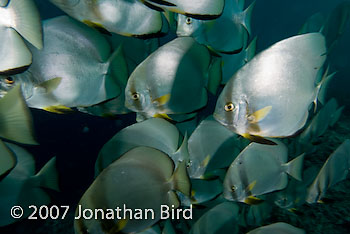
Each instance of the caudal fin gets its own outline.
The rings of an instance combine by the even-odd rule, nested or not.
[[[37,174],[33,177],[36,182],[40,187],[47,188],[57,191],[61,191],[59,189],[58,178],[58,174],[56,166],[56,157],[53,157],[53,158],[49,160]]]
[[[14,16],[12,28],[13,28],[27,40],[32,44],[38,49],[43,49],[42,28],[39,12],[33,0],[10,0],[7,9],[12,11]]]
[[[188,196],[190,196],[191,186],[190,180],[187,173],[186,164],[188,164],[184,161],[182,161],[178,166],[174,172],[172,180],[174,184],[174,188],[184,194]]]
[[[251,34],[251,22],[252,14],[256,1],[253,1],[248,8],[247,7],[243,13],[243,18],[242,16],[243,21],[242,23],[244,27],[245,27],[249,34]]]
[[[0,48],[1,54],[5,57],[0,60],[0,74],[11,74],[14,70],[18,71],[20,69],[26,70],[32,63],[32,55],[24,42],[22,38],[14,29],[10,28],[2,28],[0,31],[1,38],[3,43],[0,43]]]
[[[326,101],[326,95],[327,87],[329,83],[329,81],[333,78],[336,73],[337,72],[334,72],[328,75],[329,69],[329,67],[327,67],[327,69],[324,74],[320,82],[317,86],[316,95],[314,102],[316,108],[316,103],[318,99],[323,105],[324,105]]]
[[[14,168],[17,162],[16,158],[13,154],[11,150],[9,150],[7,146],[0,140],[0,181]]]
[[[286,168],[286,172],[290,175],[296,179],[300,181],[302,181],[302,169],[303,165],[304,153],[289,162],[286,165],[285,163]]]
[[[11,89],[0,101],[0,113],[1,119],[0,121],[1,125],[0,136],[9,140],[14,141],[25,144],[38,144],[34,138],[33,133],[33,129],[31,116],[29,110],[23,97],[21,91],[21,87],[18,85]]]

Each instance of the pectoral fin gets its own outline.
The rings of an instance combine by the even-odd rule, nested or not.
[[[247,197],[244,201],[244,203],[251,205],[257,205],[262,203],[263,202],[265,201],[263,200],[253,196],[251,196]]]
[[[45,88],[46,92],[49,93],[50,93],[58,87],[62,79],[61,77],[57,77],[52,79],[51,79],[44,82],[39,85],[40,86],[44,88]]]
[[[70,108],[62,105],[58,105],[56,106],[49,106],[44,108],[42,108],[46,111],[59,114],[66,114],[74,111]]]
[[[167,114],[163,113],[158,113],[156,114],[152,117],[157,118],[162,118],[168,120],[172,120]]]
[[[248,116],[248,121],[251,123],[257,123],[264,119],[269,113],[271,111],[272,107],[273,106],[267,106],[263,108],[256,111],[252,114]]]
[[[162,96],[158,98],[157,98],[152,101],[153,103],[157,103],[158,106],[160,106],[164,105],[169,102],[171,95],[169,94],[167,94]]]

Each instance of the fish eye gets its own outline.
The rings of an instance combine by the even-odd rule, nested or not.
[[[192,18],[188,17],[186,19],[186,24],[188,25],[192,23]]]
[[[234,192],[235,192],[237,188],[235,188],[237,187],[233,185],[232,187],[231,185],[231,191]]]
[[[234,104],[231,102],[229,104],[228,102],[225,106],[225,111],[228,112],[233,111],[235,108]]]
[[[139,100],[140,97],[138,93],[133,93],[132,95],[132,99],[136,101]]]
[[[5,81],[7,84],[11,84],[15,83],[14,79],[11,77],[7,77],[6,76]]]

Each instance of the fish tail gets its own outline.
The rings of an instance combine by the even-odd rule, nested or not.
[[[188,196],[190,196],[191,186],[190,180],[187,173],[186,165],[186,161],[182,161],[178,166],[175,171],[173,175],[172,180],[174,185],[174,189],[175,189]]]
[[[23,97],[21,91],[20,85],[17,85],[8,92],[0,101],[1,126],[6,126],[0,132],[0,136],[13,141],[19,142],[25,144],[38,144],[33,136],[33,129],[31,116],[29,110]]]
[[[336,72],[331,73],[333,74],[328,75],[329,70],[329,66],[328,66],[321,80],[318,84],[316,88],[316,90],[314,102],[314,106],[315,106],[314,110],[316,113],[317,104],[317,100],[318,100],[323,104],[325,104],[326,96],[326,92],[329,81],[333,78],[336,73]]]
[[[186,132],[181,145],[177,150],[175,153],[176,156],[175,157],[183,161],[188,162],[190,155],[189,157],[188,146],[188,139],[187,132]]]
[[[253,39],[248,46],[246,50],[247,53],[246,54],[245,62],[247,63],[248,62],[255,56],[256,51],[257,37],[254,37]]]
[[[243,14],[242,17],[242,25],[245,27],[249,34],[251,34],[251,22],[252,14],[256,1],[253,1],[250,5],[250,6],[246,8],[242,14]]]
[[[128,71],[126,61],[123,52],[122,45],[120,45],[112,54],[109,58],[106,64],[108,65],[108,69],[106,77],[105,86],[106,94],[108,99],[114,98],[120,95],[121,91],[121,87],[125,87],[127,83],[128,77]]]
[[[6,9],[13,11],[14,23],[15,24],[10,26],[13,28],[21,35],[38,49],[42,49],[43,47],[42,29],[40,17],[39,12],[33,0],[11,0],[8,5]]]
[[[290,175],[296,179],[300,181],[302,181],[302,169],[303,165],[304,153],[289,162],[286,165],[285,163],[286,168],[286,172]]]
[[[56,166],[56,157],[54,157],[48,161],[43,167],[33,178],[40,186],[41,187],[48,188],[56,191],[60,191],[59,189],[58,178],[58,174]]]

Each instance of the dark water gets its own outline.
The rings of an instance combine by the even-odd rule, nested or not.
[[[65,115],[58,115],[39,110],[32,110],[36,133],[40,146],[27,147],[35,156],[37,168],[41,168],[53,156],[57,156],[57,165],[60,177],[60,185],[62,192],[53,194],[55,204],[76,204],[85,190],[91,183],[93,179],[95,161],[100,148],[119,130],[135,122],[135,114],[119,116],[114,119],[105,119],[80,113],[76,113]],[[252,37],[258,36],[257,50],[261,51],[276,42],[288,37],[295,35],[308,17],[317,12],[321,12],[327,15],[343,0],[257,0],[252,19]],[[339,71],[330,84],[328,96],[335,97],[340,104],[346,106],[345,112],[349,112],[350,100],[349,90],[350,84],[350,24],[346,31],[339,41],[332,55],[332,69]],[[36,221],[31,224],[25,221],[0,229],[0,233],[71,233],[73,229],[66,229],[72,223],[55,223],[43,224],[46,222]],[[43,20],[54,16],[64,14],[46,0],[36,0]],[[346,122],[350,119],[343,117],[341,121]],[[86,127],[90,130],[86,133],[82,130]],[[342,230],[350,230],[347,225]],[[247,1],[247,6],[253,1]],[[333,233],[328,231],[319,233]],[[335,230],[334,233],[342,233]],[[326,210],[322,212],[330,212]],[[60,225],[63,227],[61,231]]]

